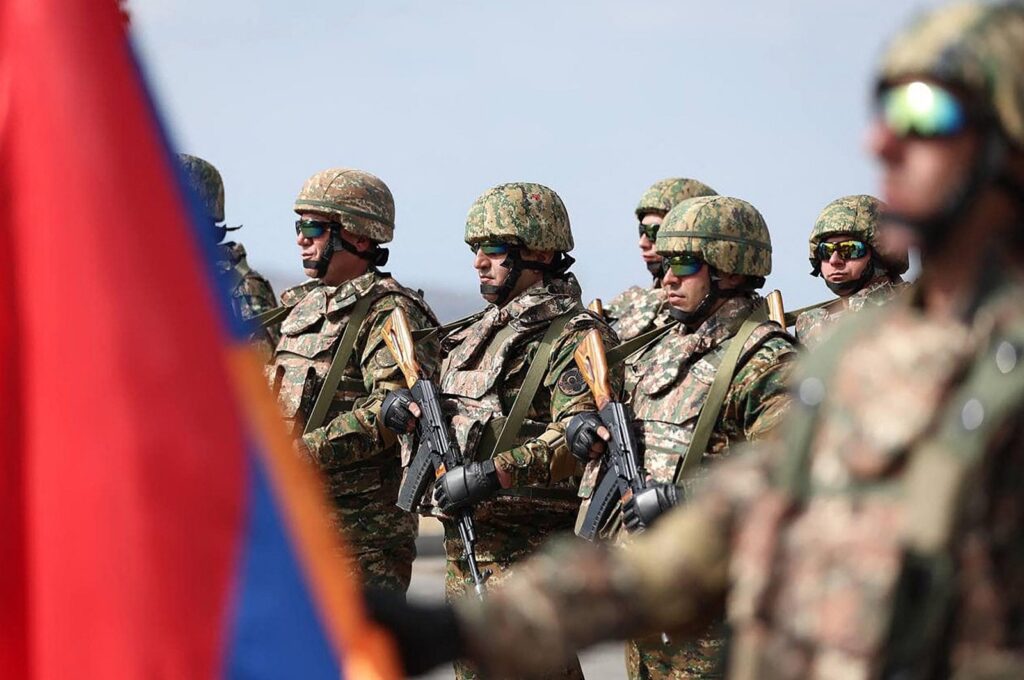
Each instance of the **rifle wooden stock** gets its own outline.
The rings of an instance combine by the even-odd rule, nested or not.
[[[596,406],[600,409],[611,400],[613,396],[609,379],[609,371],[603,342],[599,331],[594,329],[588,332],[575,351],[574,356],[577,366],[595,398]]]
[[[408,319],[404,310],[397,306],[385,321],[382,329],[383,341],[395,359],[406,381],[408,387],[412,388],[421,376],[421,370],[415,356],[415,346]]]
[[[787,323],[781,291],[774,289],[766,298],[768,309],[768,313],[769,319],[777,323],[786,328]]]
[[[605,314],[602,300],[599,298],[595,298],[588,306],[588,310],[594,313],[600,317],[604,319]]]

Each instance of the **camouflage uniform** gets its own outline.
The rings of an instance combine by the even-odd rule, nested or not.
[[[230,293],[233,312],[240,319],[250,319],[277,306],[277,301],[272,287],[267,279],[248,265],[245,248],[239,243],[229,242],[220,244],[220,258],[217,263],[218,272],[224,277]],[[218,242],[222,241],[227,232],[236,230],[241,227],[226,227],[218,224],[225,220],[223,180],[218,170],[210,163],[200,158],[185,154],[179,154],[186,181],[202,204],[214,228],[219,234]],[[278,325],[253,331],[250,339],[264,356],[269,357],[275,347],[280,334]]]
[[[222,257],[218,262],[218,268],[222,275],[226,277],[229,285],[234,313],[241,319],[251,319],[278,306],[276,297],[268,280],[248,265],[244,247],[241,243],[229,242],[220,245]],[[280,324],[275,324],[266,328],[255,331],[251,337],[265,357],[270,358],[280,337]]]
[[[900,279],[894,281],[887,277],[879,277],[869,283],[859,291],[845,298],[840,298],[833,302],[800,314],[797,318],[794,333],[801,344],[808,348],[814,348],[821,342],[827,331],[834,327],[837,321],[848,312],[857,312],[863,309],[886,304],[908,285]]]
[[[900,276],[910,267],[907,250],[896,250],[887,246],[879,237],[878,226],[880,214],[886,208],[882,201],[867,195],[852,195],[837,199],[825,207],[817,219],[809,239],[809,260],[812,266],[812,276],[819,276],[821,264],[817,254],[817,245],[831,237],[843,235],[862,240],[870,246],[870,261],[858,289],[851,293],[847,291],[835,301],[800,314],[796,320],[795,333],[799,341],[808,348],[818,345],[827,330],[848,311],[858,311],[866,306],[875,306],[883,304],[896,295],[905,285]]]
[[[731,625],[729,677],[774,680],[805,678],[1024,678],[1024,505],[1018,484],[1024,471],[1024,289],[1017,261],[992,259],[976,288],[959,287],[973,302],[962,317],[947,316],[925,307],[916,291],[844,319],[816,351],[804,357],[795,381],[798,397],[776,440],[759,443],[753,453],[728,460],[708,477],[697,496],[623,551],[563,540],[521,566],[518,576],[485,602],[462,601],[457,608],[469,653],[489,668],[518,677],[554,664],[586,644],[643,630],[692,634],[723,609]],[[1021,149],[1024,144],[1024,5],[971,3],[932,12],[891,48],[883,67],[883,83],[925,76],[991,99],[1001,131]]]
[[[572,414],[595,409],[593,399],[572,358],[576,347],[589,330],[599,328],[609,346],[618,341],[608,327],[583,308],[576,279],[568,273],[531,286],[502,306],[490,305],[476,323],[443,339],[440,388],[455,437],[466,461],[483,458],[496,437],[484,434],[508,415],[548,326],[556,319],[570,314],[569,321],[555,341],[541,382],[512,449],[495,453],[494,466],[512,476],[512,487],[473,507],[477,538],[476,554],[481,568],[493,572],[487,588],[493,589],[507,577],[512,564],[532,552],[551,535],[572,530],[579,504],[576,493],[580,471],[565,442],[564,429]],[[532,249],[565,252],[573,247],[566,213],[555,192],[539,185],[517,184],[499,186],[483,195],[472,207],[467,221],[466,240],[472,244],[485,240],[517,238]],[[450,599],[461,595],[472,585],[457,527],[449,518],[438,513],[444,526],[447,561],[446,592]],[[550,677],[583,677],[577,661]],[[476,670],[466,664],[456,663],[457,678],[476,677]]]
[[[623,342],[668,323],[670,319],[664,294],[660,289],[660,280],[656,275],[653,285],[649,288],[634,286],[621,293],[604,305],[605,317]],[[635,211],[638,220],[642,220],[646,214],[658,214],[665,215],[676,205],[686,199],[701,196],[717,195],[715,191],[699,181],[685,178],[671,178],[658,181],[644,192]]]
[[[656,483],[674,483],[681,455],[689,447],[697,420],[730,341],[751,313],[766,302],[754,293],[726,299],[720,308],[690,333],[680,324],[629,363],[625,376],[628,399],[644,449],[644,467]],[[789,405],[788,383],[790,363],[796,356],[794,340],[777,323],[766,321],[760,324],[746,341],[719,416],[710,438],[699,477],[683,481],[689,494],[706,471],[708,461],[728,455],[731,443],[762,438],[774,429]],[[684,252],[702,252],[719,272],[763,276],[770,274],[770,249],[743,263],[715,250],[716,245],[681,234],[700,233],[712,241],[717,233],[729,238],[770,244],[767,228],[752,206],[724,197],[683,202],[666,216],[656,245],[658,253],[665,256]],[[721,631],[716,628],[696,640],[663,644],[659,636],[626,642],[627,666],[630,678],[720,678]],[[733,217],[737,208],[747,209],[758,228],[744,230]],[[738,245],[736,240],[719,242]]]
[[[387,391],[403,385],[401,373],[382,339],[381,328],[393,308],[404,309],[413,329],[435,326],[437,321],[421,294],[399,285],[393,278],[372,268],[364,274],[334,287],[313,280],[284,292],[281,303],[292,308],[281,324],[281,338],[267,371],[284,416],[300,434],[358,301],[367,297],[373,300],[356,336],[354,349],[322,426],[302,436],[303,447],[325,477],[334,526],[343,533],[348,551],[354,558],[365,584],[404,592],[408,588],[418,527],[415,516],[395,507],[402,471],[402,449],[396,437],[379,422],[380,404]],[[362,172],[335,169],[319,173],[308,181],[296,202],[296,211],[306,211],[312,201],[323,214],[346,214],[347,209],[379,214],[390,223],[395,211],[391,200],[365,199],[367,183],[382,196],[387,189],[379,179]],[[392,228],[361,217],[362,223],[347,219],[343,224],[348,230],[368,236],[379,243],[391,240]],[[420,343],[417,357],[429,375],[437,370],[437,340]]]

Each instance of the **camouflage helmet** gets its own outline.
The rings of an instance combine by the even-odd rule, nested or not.
[[[496,186],[489,189],[476,199],[468,213],[465,231],[465,241],[470,244],[491,240],[513,242],[534,250],[568,252],[574,247],[568,214],[560,197],[551,189],[538,183],[516,182]]]
[[[887,248],[879,239],[879,228],[880,215],[885,212],[886,205],[878,199],[868,195],[851,195],[834,200],[825,207],[819,215],[812,229],[809,239],[809,259],[816,275],[819,265],[816,250],[817,245],[828,238],[843,234],[851,235],[869,244],[878,260],[888,273],[895,275],[903,274],[910,267],[907,250],[897,251]]]
[[[222,222],[225,218],[224,211],[224,185],[219,171],[210,163],[198,157],[186,154],[179,154],[179,160],[184,171],[187,183],[200,199],[208,214],[214,223]]]
[[[999,3],[971,2],[947,6],[926,14],[893,40],[881,61],[878,77],[879,85],[910,78],[926,78],[961,88],[974,98],[973,103],[984,106],[993,114],[1010,143],[1019,148],[1024,148],[1024,3],[1012,0]]]
[[[685,200],[669,211],[662,224],[655,245],[656,253],[665,256],[687,253],[696,254],[720,272],[755,277],[764,277],[771,273],[771,239],[764,217],[752,205],[740,199],[723,196],[704,196]]]
[[[718,193],[708,186],[697,180],[686,178],[668,178],[660,180],[649,187],[641,197],[635,211],[638,218],[642,219],[645,214],[658,212],[666,214],[681,201],[691,198],[703,196],[714,196]]]
[[[306,181],[299,193],[294,204],[294,212],[313,212],[328,215],[335,218],[351,233],[366,237],[378,243],[387,243],[393,239],[395,211],[394,200],[390,190],[384,182],[370,173],[350,168],[331,168],[315,174]]]

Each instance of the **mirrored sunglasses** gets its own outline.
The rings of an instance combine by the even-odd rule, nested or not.
[[[296,235],[301,234],[304,238],[315,239],[321,236],[332,228],[336,223],[325,221],[303,220],[297,220],[295,224]]]
[[[496,242],[483,242],[479,243],[473,243],[469,244],[470,250],[474,255],[481,251],[487,256],[499,256],[507,254],[511,248],[511,244]]]
[[[816,250],[819,260],[824,261],[830,259],[833,253],[838,253],[843,260],[852,260],[859,259],[867,255],[868,251],[868,246],[865,242],[858,240],[845,240],[838,242],[822,242],[817,245]]]
[[[952,93],[941,86],[920,81],[916,81],[881,89],[877,101],[878,114],[884,124],[895,134],[901,137],[935,138],[952,136],[962,131],[968,122],[968,117],[964,106]]]
[[[660,226],[660,224],[645,225],[641,223],[638,226],[638,235],[641,237],[646,236],[651,242],[655,242]]]
[[[674,276],[681,277],[690,276],[699,272],[704,265],[704,261],[697,257],[689,255],[666,256],[661,263],[662,277],[670,270]]]

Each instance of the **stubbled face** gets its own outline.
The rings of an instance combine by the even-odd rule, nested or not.
[[[367,261],[346,251],[340,249],[334,252],[322,281],[328,285],[339,285],[360,275],[367,270]],[[300,233],[296,237],[296,242],[300,249],[302,261],[317,262],[327,248],[331,233],[326,232],[315,238],[309,238]],[[361,250],[368,250],[372,245],[368,239],[351,234],[342,228],[340,234],[341,238],[354,245]],[[313,212],[301,212],[298,217],[304,220],[337,222],[332,216]],[[303,266],[304,275],[310,278],[317,278],[317,270]]]
[[[481,285],[502,286],[508,278],[511,270],[503,265],[509,254],[492,255],[485,253],[483,248],[476,248],[473,265],[476,270]],[[543,279],[543,273],[532,270],[522,270],[514,288],[506,300],[510,300],[531,286]],[[553,257],[553,253],[544,253],[523,248],[520,252],[520,257],[525,260],[550,261]],[[497,303],[498,296],[494,294],[480,294],[489,303]]]
[[[695,311],[711,290],[711,284],[709,268],[706,263],[695,274],[684,276],[677,276],[669,270],[662,277],[662,287],[667,295],[667,300],[672,307],[687,313]]]
[[[655,252],[654,243],[646,234],[640,234],[638,243],[643,261],[648,268],[652,265],[661,261],[662,257]],[[640,224],[644,226],[660,226],[665,216],[659,213],[646,213],[640,221]]]
[[[842,283],[859,280],[869,266],[871,254],[869,249],[868,253],[861,258],[844,260],[836,250],[828,259],[820,261],[822,277],[827,281],[834,283]],[[834,243],[849,240],[861,240],[857,237],[846,233],[825,238],[825,242]]]

